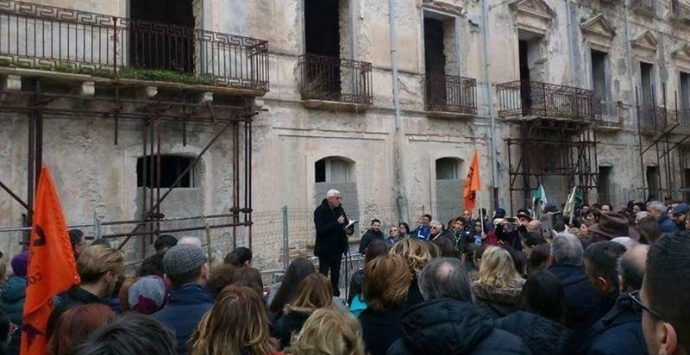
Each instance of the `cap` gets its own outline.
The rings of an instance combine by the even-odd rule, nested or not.
[[[152,314],[163,307],[166,297],[166,286],[164,281],[161,277],[152,275],[141,278],[134,282],[128,290],[128,302],[132,310],[146,314]]]
[[[199,268],[207,262],[207,257],[202,248],[195,245],[187,244],[178,244],[167,251],[163,259],[163,267],[166,274],[169,275],[174,276],[186,274]]]
[[[29,258],[29,251],[25,251],[15,256],[12,260],[11,263],[14,275],[19,276],[26,276]]]
[[[689,205],[685,203],[679,203],[674,209],[673,207],[672,213],[673,215],[680,214],[687,214],[689,211],[690,213],[690,205]]]

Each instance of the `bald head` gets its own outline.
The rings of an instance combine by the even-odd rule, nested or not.
[[[648,245],[640,244],[636,244],[629,248],[618,261],[617,270],[618,270],[620,287],[621,292],[629,292],[640,289],[641,287],[645,272],[647,255],[649,249]]]
[[[541,224],[539,220],[533,220],[529,222],[528,222],[526,226],[527,231],[530,232],[540,232],[541,230]]]

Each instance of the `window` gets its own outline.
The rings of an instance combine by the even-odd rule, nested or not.
[[[353,164],[352,162],[342,158],[334,157],[330,157],[319,160],[315,164],[315,182],[318,183],[322,182],[337,183],[343,183],[350,182],[351,178],[351,168]]]
[[[459,179],[460,174],[459,173],[460,160],[456,158],[441,158],[436,160],[436,180],[455,180]]]
[[[684,111],[690,110],[690,73],[681,72],[680,75],[680,105]]]
[[[612,167],[599,166],[599,170],[598,183],[597,187],[598,195],[598,201],[601,203],[605,203],[610,204],[615,202],[611,200],[610,187],[612,172]]]
[[[434,111],[448,111],[450,107],[462,105],[460,101],[462,97],[460,83],[448,78],[447,75],[458,76],[458,56],[455,42],[456,38],[455,21],[453,17],[446,16],[433,12],[425,12],[423,25],[424,33],[425,86],[426,86],[425,98],[427,110]]]
[[[172,155],[161,155],[160,160],[161,162],[160,187],[167,188],[172,187],[175,181],[192,162],[193,158],[184,156]],[[152,157],[140,157],[137,161],[137,187],[155,187],[156,183],[155,169],[157,162],[156,156]],[[181,180],[177,187],[189,188],[196,187],[195,176],[195,169],[191,169]]]
[[[642,62],[640,63],[641,83],[641,101],[643,105],[650,106],[654,105],[655,100],[654,99],[653,74],[654,66],[651,64]]]
[[[608,65],[609,59],[607,53],[593,50],[591,52],[591,63],[592,87],[594,94],[594,105],[595,113],[600,114],[611,114],[611,110],[608,87],[609,68]]]

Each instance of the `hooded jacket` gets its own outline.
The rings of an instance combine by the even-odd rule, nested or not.
[[[24,302],[25,302],[27,282],[26,277],[20,276],[11,276],[2,291],[2,295],[0,298],[0,307],[7,315],[10,321],[11,322],[18,326],[18,330],[12,335],[8,348],[8,354],[18,354],[19,350],[23,311]]]
[[[395,355],[417,354],[421,355],[434,354],[491,354],[496,355],[519,354],[530,354],[523,341],[517,336],[495,327],[492,321],[486,319],[484,315],[472,304],[452,299],[444,298],[427,301],[409,309],[403,314],[401,322],[401,338],[390,346],[386,354]]]
[[[522,287],[513,287],[501,288],[490,286],[486,286],[476,281],[472,283],[472,289],[473,293],[476,297],[476,307],[488,317],[492,319],[500,318],[508,315],[516,310]]]
[[[345,252],[348,248],[348,242],[344,227],[348,222],[344,209],[340,206],[331,209],[326,198],[314,211],[314,220],[316,231],[316,239],[314,249],[314,255],[318,257],[329,257],[338,256]],[[340,215],[345,216],[345,224],[341,225],[337,220]]]
[[[201,285],[190,283],[174,289],[170,292],[169,302],[165,308],[153,314],[154,318],[162,323],[170,329],[174,331],[176,337],[178,354],[182,355],[187,353],[187,343],[204,314],[212,308],[213,300],[210,295]]]
[[[507,316],[496,320],[495,327],[505,330],[522,338],[526,345],[534,355],[550,355],[554,354],[565,355],[573,354],[573,332],[563,325],[546,318],[530,313],[522,311],[517,311]]]

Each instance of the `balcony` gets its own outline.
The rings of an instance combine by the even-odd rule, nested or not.
[[[1,0],[0,8],[0,66],[10,67],[17,71],[32,69],[67,74],[82,74],[122,81],[146,81],[169,82],[227,88],[239,94],[262,95],[269,90],[268,43],[262,40],[216,32],[120,17],[8,0]]]
[[[497,94],[499,102],[499,116],[516,119],[533,118],[543,118],[587,122],[591,121],[594,117],[593,106],[593,92],[589,90],[566,86],[530,81],[515,81],[497,85]]]
[[[615,102],[607,100],[598,100],[595,98],[593,102],[594,122],[594,127],[601,131],[617,131],[623,129],[625,115],[628,112],[621,101]]]
[[[659,106],[643,105],[638,108],[638,115],[640,122],[640,129],[643,134],[654,136],[673,132],[679,134],[690,134],[690,108],[683,108],[679,110],[674,110]]]
[[[440,74],[433,74],[424,76],[425,90],[425,109],[430,116],[453,118],[458,117],[467,117],[477,115],[476,80],[459,76]]]
[[[682,3],[680,0],[672,0],[672,17],[674,20],[690,24],[690,5]]]
[[[308,108],[318,108],[341,111],[364,111],[373,103],[372,88],[372,67],[371,63],[313,54],[306,54],[299,57],[298,61],[299,81],[298,85],[304,106]]]
[[[630,8],[634,11],[644,14],[653,16],[656,15],[655,4],[655,0],[631,0],[630,4]]]

